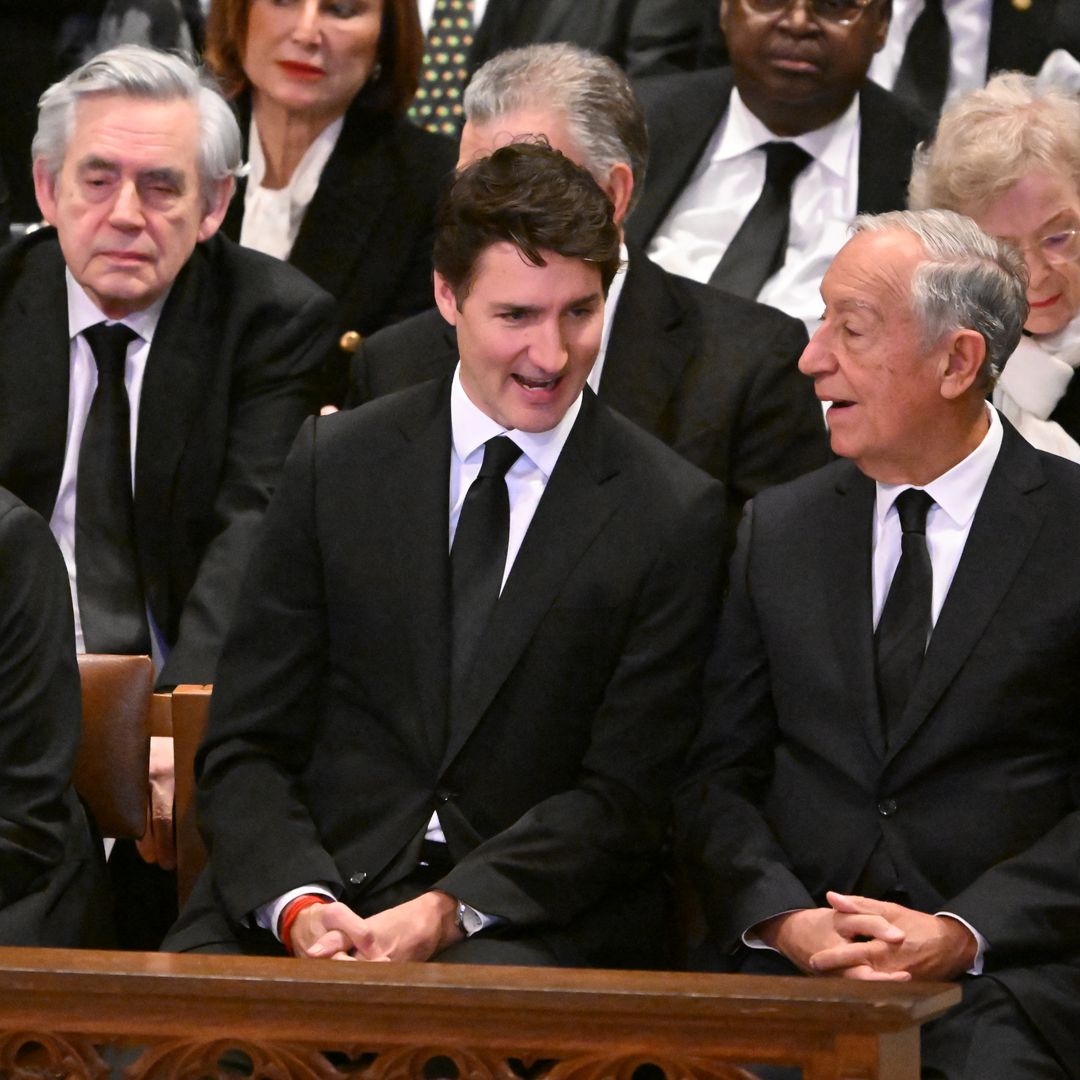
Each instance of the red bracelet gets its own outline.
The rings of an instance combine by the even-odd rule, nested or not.
[[[317,904],[327,904],[331,902],[325,896],[310,894],[301,896],[289,902],[279,920],[279,936],[289,956],[295,955],[291,944],[291,933],[292,927],[298,916],[304,909]]]

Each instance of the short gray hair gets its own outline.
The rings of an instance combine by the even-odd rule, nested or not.
[[[916,211],[895,211],[878,215],[858,215],[852,227],[852,233],[902,231],[918,237],[926,257],[913,274],[911,286],[912,309],[923,330],[923,346],[930,349],[948,333],[961,329],[976,330],[986,342],[986,356],[978,383],[981,389],[988,389],[1019,341],[1028,313],[1027,289],[1028,271],[1022,255],[1011,245],[986,234],[971,219],[952,211],[935,209]]]
[[[110,49],[97,55],[47,90],[40,98],[37,130],[32,145],[33,157],[43,162],[48,173],[55,179],[61,168],[74,127],[76,106],[82,98],[92,95],[118,95],[138,99],[163,101],[182,100],[190,102],[199,115],[200,131],[198,169],[204,200],[209,199],[212,184],[236,174],[241,162],[242,143],[238,124],[229,106],[209,78],[180,56],[130,43]]]
[[[944,109],[933,142],[919,146],[915,156],[907,203],[913,208],[939,207],[977,214],[1034,170],[1061,174],[1080,192],[1080,99],[1059,87],[1039,87],[1035,78],[1013,72],[996,75],[984,88],[964,94]]]
[[[466,122],[483,125],[510,113],[529,109],[558,111],[563,116],[572,137],[583,154],[582,165],[603,185],[613,165],[628,163],[634,179],[631,209],[642,191],[648,153],[647,131],[644,116],[626,75],[611,59],[567,43],[527,46],[502,52],[477,69],[466,90],[463,101]]]

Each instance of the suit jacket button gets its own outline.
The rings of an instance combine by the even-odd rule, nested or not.
[[[354,330],[349,330],[342,334],[339,341],[339,347],[344,351],[348,353],[355,353],[358,349],[363,339],[361,334]]]
[[[365,882],[368,876],[367,872],[361,871],[355,871],[348,879],[351,884],[359,886]]]
[[[436,792],[436,797],[438,802],[444,804],[450,802],[453,796],[452,792],[443,789]]]
[[[898,808],[897,802],[892,799],[885,799],[878,803],[878,810],[881,815],[887,817],[893,816],[897,812]]]

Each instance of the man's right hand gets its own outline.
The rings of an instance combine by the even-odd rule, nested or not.
[[[863,938],[875,939],[897,945],[904,940],[904,932],[880,916],[874,915],[840,917],[840,913],[832,908],[809,908],[783,913],[756,925],[749,933],[782,954],[806,974],[822,974],[811,966],[810,958],[819,952]],[[910,979],[910,975],[903,971],[876,973],[877,978],[901,982]]]
[[[364,920],[342,902],[312,904],[299,912],[291,928],[290,938],[293,954],[298,957],[325,959],[378,961],[390,959],[385,955],[379,955],[374,933],[368,929]]]

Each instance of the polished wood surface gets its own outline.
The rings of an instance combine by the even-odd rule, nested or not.
[[[0,1076],[14,1080],[40,1076],[105,1077],[121,1047],[136,1047],[123,1074],[131,1080],[173,1080],[233,1076],[238,1060],[251,1077],[390,1080],[414,1077],[480,1080],[660,1080],[733,1080],[744,1075],[738,1064],[771,1062],[801,1064],[805,1080],[918,1080],[918,1026],[959,1001],[960,989],[947,984],[887,984],[824,979],[485,967],[431,964],[361,964],[275,959],[0,948]]]

